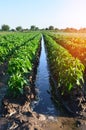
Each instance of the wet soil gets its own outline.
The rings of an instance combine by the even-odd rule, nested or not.
[[[0,65],[0,105],[1,107],[1,102],[5,95],[7,90],[7,82],[8,76],[6,72],[7,72],[7,62],[4,62],[4,63]]]
[[[86,128],[86,121],[84,120],[72,118],[68,118],[67,116],[67,118],[63,117],[54,118],[50,116],[49,118],[49,116],[47,117],[41,114],[38,114],[34,112],[27,112],[27,115],[26,113],[20,114],[15,114],[7,118],[8,117],[0,119],[0,130],[85,130]]]

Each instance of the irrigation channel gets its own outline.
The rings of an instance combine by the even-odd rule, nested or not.
[[[42,35],[41,46],[41,53],[39,61],[39,65],[38,65],[36,78],[35,85],[38,93],[37,97],[38,95],[37,101],[36,101],[32,104],[35,104],[33,110],[37,112],[38,113],[44,114],[46,115],[57,116],[61,114],[62,116],[62,113],[60,109],[61,108],[59,108],[56,106],[51,98],[51,94],[49,93],[51,85],[50,84],[49,80],[50,74],[48,64],[47,57],[47,53],[45,47],[43,36]]]
[[[49,129],[46,130],[58,130],[56,129],[60,130],[60,128],[58,126],[60,125],[54,121],[57,120],[58,120],[59,117],[59,123],[61,123],[61,126],[60,127],[64,129],[65,130],[86,130],[86,126],[84,122],[85,121],[80,121],[82,122],[80,126],[79,122],[80,123],[77,119],[78,118],[74,118],[66,111],[59,105],[56,105],[54,101],[51,98],[51,93],[49,93],[51,85],[50,82],[50,74],[47,58],[47,53],[46,48],[44,42],[43,36],[42,35],[41,46],[41,56],[40,54],[39,64],[37,69],[37,73],[35,83],[37,94],[37,98],[38,96],[37,100],[34,101],[32,107],[33,111],[37,112],[38,114],[42,114],[48,117],[49,120],[49,117],[52,117],[53,121],[50,126],[49,125],[48,123],[48,125]],[[64,126],[62,125],[63,123],[64,125]]]

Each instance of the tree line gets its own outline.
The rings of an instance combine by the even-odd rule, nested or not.
[[[39,30],[39,28],[34,25],[31,26],[30,29],[26,28],[27,29],[23,29],[22,26],[18,26],[14,29],[10,29],[10,26],[5,24],[4,23],[1,27],[1,31],[22,31],[26,30],[24,31],[33,30],[31,31]]]
[[[1,27],[1,31],[17,31],[22,32],[23,31],[27,31],[32,30],[30,31],[44,30],[58,31],[67,32],[85,32],[86,34],[86,28],[82,28],[78,29],[74,28],[70,28],[68,27],[64,29],[55,28],[55,27],[51,25],[47,28],[39,29],[39,27],[34,26],[36,25],[31,25],[30,29],[26,28],[27,29],[23,29],[22,26],[18,26],[14,29],[10,29],[10,26],[5,24],[4,23]]]

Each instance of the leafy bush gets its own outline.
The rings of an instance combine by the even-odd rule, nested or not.
[[[11,93],[13,97],[15,97],[19,95],[19,94],[23,94],[23,88],[27,83],[27,82],[21,74],[17,73],[15,74],[13,74],[10,78],[8,82],[8,87],[9,85],[8,91],[10,95]]]

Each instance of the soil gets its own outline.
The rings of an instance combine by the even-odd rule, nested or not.
[[[26,110],[27,106],[24,110],[24,111],[17,113],[10,113],[10,115],[6,115],[6,117],[2,117],[0,120],[0,130],[58,130],[56,129],[60,130],[64,129],[65,130],[85,130],[86,128],[86,120],[84,120],[76,118],[61,117],[55,118],[51,116],[46,117],[45,115],[34,113],[36,112],[32,112],[28,107],[28,110]],[[26,106],[28,105],[25,105],[22,107]]]

